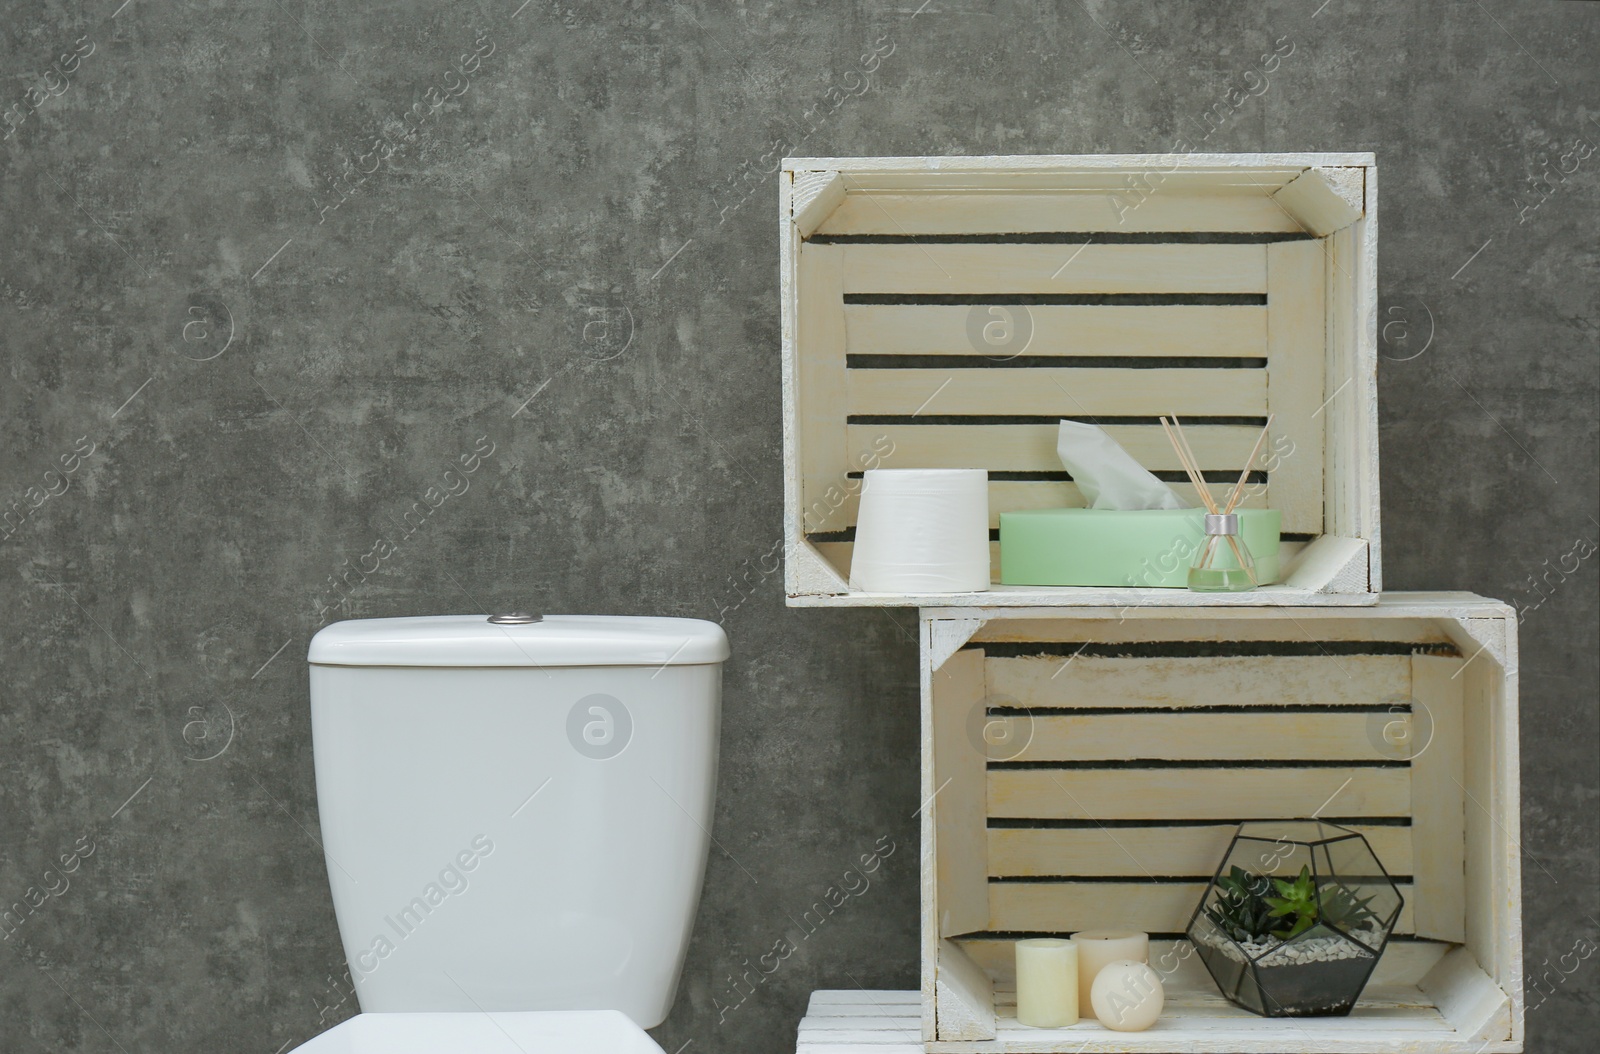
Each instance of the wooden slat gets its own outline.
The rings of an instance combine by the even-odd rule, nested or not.
[[[989,884],[990,906],[989,928],[994,931],[1067,933],[1085,929],[1121,929],[1160,933],[1183,933],[1207,888],[1207,883],[1156,883],[1146,882],[993,882]],[[1406,903],[1394,932],[1410,934],[1412,896],[1410,884],[1397,884]]]
[[[1402,699],[1410,681],[1410,655],[1313,655],[1305,656],[1129,657],[1091,656],[1050,656],[988,659],[990,696],[1013,699],[1024,706],[1091,706],[1095,707],[1294,704],[1309,706],[1373,705],[1398,696]]]
[[[1273,484],[1273,507],[1282,510],[1284,532],[1319,534],[1325,531],[1323,510],[1325,409],[1323,391],[1325,338],[1323,247],[1321,242],[1288,242],[1267,246],[1268,284],[1268,403],[1275,417],[1270,438],[1256,467],[1268,470]],[[1347,389],[1341,396],[1356,399],[1356,393]]]
[[[799,1024],[796,1049],[799,1054],[971,1054],[1061,1054],[1119,1054],[1183,1051],[1193,1054],[1280,1054],[1284,1051],[1316,1050],[1322,1054],[1502,1054],[1517,1049],[1521,1041],[1481,1039],[1475,1034],[1487,1029],[1460,1030],[1435,1007],[1429,994],[1414,986],[1380,983],[1375,979],[1402,950],[1398,944],[1386,952],[1354,1011],[1345,1017],[1263,1019],[1227,1003],[1212,985],[1208,988],[1177,987],[1165,978],[1166,996],[1162,1017],[1146,1032],[1114,1032],[1089,1019],[1064,1029],[1035,1029],[1016,1023],[1014,992],[997,992],[997,1039],[920,1044],[907,1024],[905,997],[917,993],[863,992],[873,1002],[831,1002],[832,993],[816,993],[806,1017]]]
[[[840,409],[845,400],[844,326],[841,296],[842,253],[834,247],[803,244],[799,251],[799,316],[796,328],[798,377],[797,402],[801,513],[804,530],[830,530],[842,525],[837,509],[846,491],[848,463],[846,436],[840,425]]]
[[[849,415],[1044,415],[1067,417],[1177,414],[1187,416],[1265,416],[1267,411],[1267,373],[1263,369],[975,368],[949,369],[849,369],[847,376]]]
[[[976,642],[1066,642],[1130,643],[1183,641],[1236,642],[1282,641],[1291,643],[1328,642],[1401,642],[1419,644],[1453,644],[1439,618],[1447,613],[1448,594],[1391,594],[1380,598],[1378,605],[1357,612],[1302,611],[1291,617],[1266,617],[1249,610],[1213,610],[1202,616],[1194,612],[1155,610],[1141,612],[1138,619],[1085,612],[1072,618],[1063,618],[1056,612],[1018,612],[1005,617],[991,617],[972,639]],[[1338,657],[1340,677],[1360,675],[1344,656]],[[1398,679],[1383,690],[1385,695],[1404,687],[1404,672],[1397,670]],[[1437,607],[1413,603],[1416,598],[1440,598]],[[951,617],[941,612],[930,617]]]
[[[1262,293],[1266,291],[1266,253],[1263,245],[1210,244],[1106,245],[1086,244],[856,244],[844,245],[844,293],[958,294],[999,293],[1117,294],[1122,293]]]
[[[1203,876],[1213,874],[1237,829],[1232,823],[1211,826],[1082,828],[993,828],[988,831],[988,872],[991,877],[1020,876],[1033,877],[1066,875],[1148,877]],[[1410,875],[1412,867],[1412,830],[1404,826],[1356,826],[1350,828],[1365,837],[1390,874]]]
[[[1076,483],[1049,481],[1017,481],[996,480],[989,482],[989,525],[992,530],[999,528],[999,517],[1002,512],[1042,509],[1081,508],[1087,504]],[[858,522],[859,488],[851,488],[845,496],[838,515],[833,519],[836,524],[854,525]],[[1186,483],[1172,483],[1171,487],[1181,500],[1191,507],[1201,505],[1196,488]],[[1269,490],[1256,488],[1240,506],[1244,508],[1269,508]],[[1210,485],[1210,489],[1220,502],[1225,497],[1231,486],[1219,483]]]
[[[1187,940],[1156,939],[1150,942],[1150,963],[1163,977],[1168,999],[1178,1003],[1198,997],[1218,998],[1214,982]],[[1413,987],[1435,967],[1452,946],[1443,942],[1421,941],[1390,942],[1375,969],[1367,990],[1368,995],[1385,987],[1403,986]],[[997,993],[1014,987],[1014,950],[1012,941],[987,938],[965,938],[958,941],[971,959],[995,978]]]
[[[943,800],[935,811],[935,849],[937,862],[935,896],[942,909],[930,924],[938,927],[941,936],[979,928],[987,869],[985,861],[985,768],[987,759],[981,742],[974,744],[969,737],[970,720],[986,694],[983,652],[968,650],[958,652],[932,674],[931,741],[923,746],[934,753],[935,795]]]
[[[958,944],[941,939],[936,984],[936,1034],[940,1040],[980,1040],[993,1039],[995,1035],[994,994],[990,977],[968,957]]]
[[[1312,168],[1274,193],[1273,197],[1280,206],[1294,217],[1300,227],[1321,238],[1356,222],[1363,214],[1363,168]]]
[[[822,234],[969,234],[1055,232],[1299,232],[1302,227],[1264,191],[1255,187],[1183,188],[1181,179],[1154,174],[1142,180],[1123,177],[1103,189],[1087,189],[1075,192],[990,194],[980,193],[852,193],[817,231]]]
[[[1226,164],[1197,164],[1192,156],[1180,154],[1105,155],[1069,157],[941,158],[933,165],[922,159],[884,158],[813,159],[795,170],[815,168],[841,171],[850,194],[919,193],[923,194],[1060,192],[1068,190],[1119,191],[1127,187],[1129,174],[1160,173],[1163,188],[1173,192],[1200,192],[1215,188],[1236,188],[1239,192],[1270,194],[1315,164],[1359,165],[1370,162],[1370,155],[1331,160],[1327,155],[1303,155],[1304,159],[1288,163],[1250,164],[1232,154]]]
[[[1056,451],[1059,427],[1055,424],[967,426],[963,425],[847,425],[847,444],[850,449],[867,449],[876,436],[887,436],[895,451],[885,464],[897,468],[984,468],[994,471],[1062,472],[1063,468]],[[1186,434],[1204,471],[1240,471],[1260,431],[1244,426],[1187,425]],[[1104,430],[1145,467],[1152,471],[1181,471],[1181,465],[1159,424],[1108,426]]]
[[[988,810],[991,817],[1103,820],[1119,819],[1148,820],[1186,819],[1235,821],[1241,818],[1289,819],[1319,814],[1339,816],[1409,817],[1411,800],[1409,770],[1403,767],[1239,768],[1208,769],[1169,768],[1149,769],[991,769],[988,773]]]
[[[1471,949],[1461,946],[1445,956],[1436,968],[1422,979],[1421,989],[1437,1001],[1441,1014],[1468,1042],[1503,1041],[1515,1038],[1511,997],[1479,965]]]
[[[1029,739],[1021,753],[1007,760],[1067,762],[1113,761],[1133,758],[1182,761],[1211,760],[1345,760],[1370,763],[1380,757],[1371,740],[1369,712],[1155,713],[1137,712],[1120,714],[1054,715],[1016,719],[1016,727],[1028,729]],[[1399,712],[1386,720],[1409,729],[1411,715]]]
[[[855,354],[898,355],[1011,355],[1015,354],[1225,357],[1258,357],[1266,355],[1267,308],[1262,306],[1169,305],[1140,307],[1089,305],[1007,305],[1016,326],[1028,325],[1032,335],[1024,347],[1011,347],[1006,334],[998,346],[980,340],[975,344],[968,335],[968,322],[975,309],[983,323],[999,319],[982,306],[931,304],[901,305],[845,305],[848,352]]]
[[[1413,678],[1410,694],[1419,711],[1412,727],[1428,730],[1427,742],[1409,741],[1412,764],[1416,861],[1414,877],[1427,894],[1416,910],[1418,934],[1432,938],[1460,942],[1465,941],[1465,869],[1466,865],[1464,739],[1462,660],[1454,657],[1418,655],[1412,657]]]

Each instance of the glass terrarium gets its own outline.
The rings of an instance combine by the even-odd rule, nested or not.
[[[1239,828],[1188,927],[1188,937],[1224,995],[1231,1003],[1267,1017],[1346,1015],[1351,1011],[1373,970],[1401,913],[1403,898],[1363,836],[1348,829],[1318,820],[1244,823]]]

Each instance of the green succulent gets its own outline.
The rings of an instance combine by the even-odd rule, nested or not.
[[[1272,884],[1279,896],[1265,898],[1272,917],[1285,920],[1287,925],[1272,930],[1272,935],[1282,940],[1290,940],[1319,923],[1347,928],[1356,928],[1374,917],[1367,906],[1375,897],[1357,898],[1338,883],[1330,882],[1317,886],[1307,866],[1303,866],[1295,880],[1272,879]]]
[[[1265,876],[1252,874],[1235,865],[1227,875],[1219,876],[1215,882],[1221,893],[1215,903],[1205,909],[1206,916],[1234,941],[1247,942],[1263,939],[1272,927],[1270,908],[1263,896],[1271,888]]]
[[[1272,935],[1282,940],[1289,940],[1309,929],[1316,923],[1319,914],[1316,896],[1316,887],[1308,866],[1303,866],[1301,872],[1293,881],[1273,878],[1272,885],[1279,895],[1265,898],[1271,917],[1285,920],[1287,924],[1272,930]]]
[[[1377,918],[1367,906],[1375,899],[1375,895],[1359,898],[1339,884],[1330,882],[1322,885],[1320,889],[1320,916],[1323,923],[1339,927],[1344,930],[1359,929]]]
[[[1219,876],[1215,882],[1220,894],[1214,903],[1205,909],[1206,915],[1229,937],[1242,943],[1259,941],[1270,935],[1284,941],[1291,940],[1320,923],[1332,925],[1347,929],[1358,928],[1375,917],[1368,907],[1374,896],[1358,898],[1336,882],[1317,883],[1306,865],[1293,880],[1277,879],[1249,872],[1232,865],[1228,874]]]

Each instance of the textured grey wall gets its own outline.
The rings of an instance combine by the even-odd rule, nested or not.
[[[805,154],[1165,151],[1180,136],[1207,150],[1375,150],[1383,170],[1382,370],[1386,577],[1391,588],[1468,588],[1522,606],[1528,974],[1553,974],[1531,998],[1530,1051],[1589,1049],[1600,959],[1570,975],[1545,966],[1597,932],[1596,605],[1596,522],[1596,178],[1598,4],[1500,1],[1432,6],[1301,0],[1264,5],[885,3],[636,4],[479,2],[42,3],[5,4],[0,79],[14,131],[0,147],[0,342],[4,348],[0,656],[0,902],[22,901],[60,855],[93,850],[0,944],[0,1050],[276,1053],[344,1017],[342,959],[317,842],[303,648],[323,618],[485,610],[529,601],[547,610],[723,617],[732,638],[715,851],[678,1006],[657,1035],[668,1051],[785,1051],[812,987],[909,987],[916,982],[916,694],[913,613],[786,611],[773,551],[781,516],[774,159]],[[898,848],[877,876],[752,995],[730,983],[883,836]],[[495,452],[451,495],[443,472],[485,435]],[[1285,37],[1295,48],[1261,88],[1258,57]],[[861,55],[893,48],[863,88]],[[431,487],[436,511],[400,526]],[[400,543],[374,565],[377,537]]]

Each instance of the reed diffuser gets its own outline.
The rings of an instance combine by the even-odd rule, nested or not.
[[[1237,481],[1224,504],[1219,507],[1204,479],[1197,460],[1177,418],[1160,418],[1163,427],[1182,465],[1201,498],[1206,511],[1204,519],[1204,537],[1196,552],[1188,573],[1188,589],[1200,592],[1235,592],[1253,589],[1259,584],[1253,559],[1247,546],[1239,538],[1239,517],[1235,511],[1243,497],[1250,470],[1268,433],[1273,419],[1270,415]],[[1224,544],[1233,557],[1232,562],[1224,556]]]

